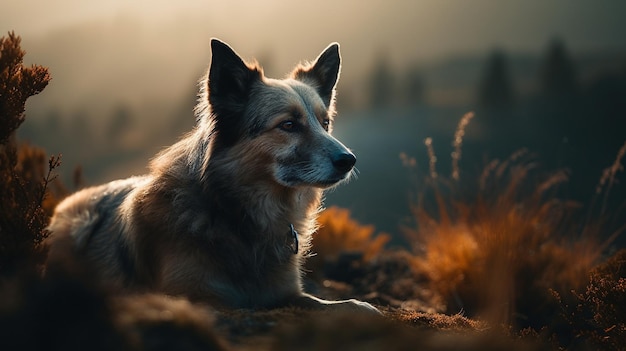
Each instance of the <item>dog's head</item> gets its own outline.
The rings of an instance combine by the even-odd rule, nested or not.
[[[335,87],[339,77],[340,67],[339,45],[335,43],[327,47],[313,63],[298,66],[288,78],[281,80],[266,78],[260,66],[247,64],[226,44],[214,38],[211,43],[212,51],[212,60],[205,86],[206,92],[204,96],[214,127],[213,151],[225,156],[242,177],[247,174],[265,178],[287,187],[311,186],[323,188],[332,186],[349,177],[357,160],[351,151],[331,135],[335,108]]]

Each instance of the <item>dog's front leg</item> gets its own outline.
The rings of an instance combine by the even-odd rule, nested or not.
[[[296,307],[299,307],[307,309],[329,309],[347,311],[353,311],[371,313],[382,315],[380,311],[369,303],[354,299],[334,301],[330,301],[321,299],[309,294],[303,293],[300,295],[295,297],[289,301],[289,305]]]

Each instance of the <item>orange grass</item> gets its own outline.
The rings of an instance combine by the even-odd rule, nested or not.
[[[380,233],[374,237],[375,229],[373,225],[362,225],[350,217],[350,210],[332,206],[321,213],[318,220],[319,228],[313,237],[313,245],[314,249],[319,256],[331,258],[336,256],[344,252],[353,252],[362,253],[365,261],[369,260],[381,252],[386,243],[390,240],[390,236],[384,233]]]
[[[547,175],[538,175],[535,164],[529,161],[525,151],[519,151],[503,162],[496,160],[487,165],[478,181],[478,191],[471,198],[458,198],[459,183],[442,179],[434,167],[436,163],[431,139],[426,144],[430,158],[429,175],[426,180],[427,187],[433,194],[429,198],[422,193],[412,210],[417,226],[404,231],[412,243],[415,254],[414,268],[428,275],[431,289],[442,295],[447,302],[447,312],[454,313],[461,311],[475,317],[480,317],[495,325],[539,326],[548,325],[551,313],[557,308],[551,300],[550,289],[561,292],[579,288],[588,282],[588,273],[599,260],[606,245],[601,240],[603,227],[597,223],[589,223],[579,230],[579,206],[573,202],[556,199],[554,195],[557,186],[568,179],[566,173],[561,170]],[[458,128],[465,128],[470,117],[466,116]],[[456,137],[454,145],[458,150],[462,141]],[[460,154],[452,162],[457,168]],[[458,171],[451,176],[455,181],[458,176]],[[464,135],[457,130],[456,136]],[[449,189],[441,188],[444,183]]]
[[[348,253],[357,255],[360,261],[366,262],[370,260],[380,253],[390,238],[389,234],[381,233],[374,235],[375,229],[373,225],[363,225],[350,217],[350,211],[334,206],[324,210],[320,215],[318,221],[319,225],[319,229],[313,236],[313,250],[314,252],[308,260],[306,265],[308,269],[312,270],[315,275],[319,276],[324,270],[325,263],[337,261],[340,255]]]

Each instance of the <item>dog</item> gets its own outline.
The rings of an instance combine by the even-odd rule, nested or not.
[[[335,186],[351,177],[356,160],[354,154],[331,134],[335,115],[336,86],[340,73],[341,60],[338,43],[331,44],[312,63],[300,63],[286,79],[267,79],[258,63],[247,63],[227,44],[217,39],[211,39],[212,58],[208,72],[201,81],[194,129],[175,144],[164,150],[151,161],[149,174],[116,181],[79,191],[61,202],[56,208],[48,228],[50,232],[48,264],[52,264],[66,255],[68,246],[87,259],[103,282],[122,291],[154,291],[229,308],[264,309],[288,306],[316,309],[336,308],[380,313],[372,305],[357,300],[325,301],[302,291],[302,264],[310,251],[311,237],[314,232],[324,190]]]

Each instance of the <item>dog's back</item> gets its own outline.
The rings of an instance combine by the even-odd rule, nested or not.
[[[76,253],[86,258],[102,276],[107,282],[112,283],[121,288],[125,282],[129,282],[132,275],[132,267],[129,267],[133,259],[130,249],[132,243],[124,225],[122,204],[128,195],[146,183],[149,177],[133,177],[127,179],[114,181],[103,185],[84,189],[63,200],[57,207],[48,229],[53,233],[49,240],[50,248],[48,261],[53,262],[64,259],[65,255]]]

